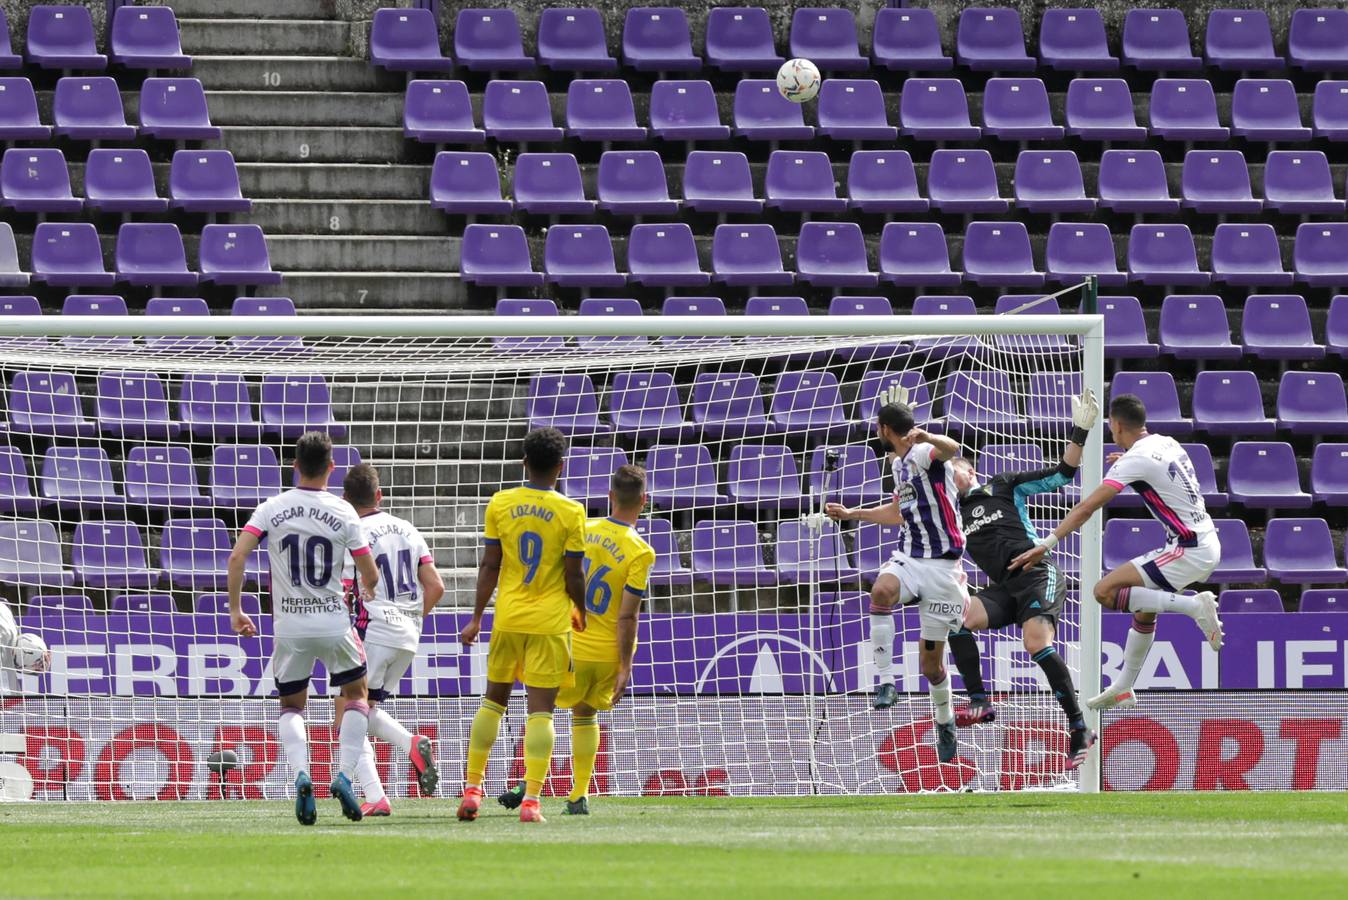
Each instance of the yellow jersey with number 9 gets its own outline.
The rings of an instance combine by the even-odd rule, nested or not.
[[[498,491],[487,506],[483,536],[484,544],[502,546],[502,561],[497,590],[493,629],[530,634],[566,634],[570,629],[570,611],[572,604],[566,590],[563,560],[568,557],[578,558],[584,556],[585,507],[554,490],[527,485]]]
[[[624,590],[644,598],[647,590],[649,573],[655,559],[655,551],[632,527],[613,518],[596,518],[586,522],[585,543],[586,606],[587,620],[585,631],[575,634],[572,640],[573,657],[578,660],[615,663],[619,661],[617,642],[617,624]]]

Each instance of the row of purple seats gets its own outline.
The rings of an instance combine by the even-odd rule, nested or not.
[[[113,273],[105,269],[99,236],[93,223],[41,223],[36,226],[32,248],[31,279],[54,286],[110,287],[117,282],[148,286],[193,285],[199,281],[227,285],[259,285],[280,283],[282,274],[271,269],[265,237],[259,226],[250,224],[208,224],[201,231],[197,271],[187,269],[185,248],[178,227],[171,223],[124,223],[119,227]],[[26,274],[18,271],[6,280],[10,286],[27,284]]]
[[[173,154],[168,183],[168,199],[158,196],[152,164],[146,151],[139,149],[91,149],[84,168],[84,198],[74,196],[64,154],[56,148],[8,148],[0,161],[0,207],[41,214],[78,212],[85,208],[106,213],[161,213],[171,208],[200,213],[248,212],[252,204],[242,196],[237,168],[232,154],[226,150],[179,150]]]
[[[1222,614],[1248,612],[1270,613],[1283,612],[1282,600],[1278,592],[1270,589],[1223,591],[1219,597],[1219,610]],[[1341,590],[1327,589],[1309,589],[1301,593],[1298,610],[1304,613],[1319,613],[1348,612],[1348,595]]]
[[[33,84],[25,77],[0,78],[0,141],[47,140],[52,136],[84,141],[132,141],[138,136],[172,140],[217,140],[222,131],[211,124],[205,95],[200,80],[193,78],[148,78],[142,83],[138,112],[140,128],[127,124],[118,85],[110,76],[94,77],[64,77],[57,82],[53,104],[53,127],[40,123]]]
[[[1258,378],[1253,372],[1207,371],[1198,373],[1194,385],[1193,418],[1182,415],[1174,379],[1170,372],[1118,372],[1110,381],[1110,396],[1129,393],[1142,397],[1148,411],[1148,420],[1159,432],[1182,438],[1196,431],[1214,435],[1263,436],[1283,431],[1296,435],[1348,435],[1348,401],[1341,376],[1335,372],[1285,371],[1280,378],[1276,400],[1276,418],[1266,417]]]
[[[1315,501],[1334,506],[1348,505],[1348,443],[1320,443],[1316,445],[1311,461],[1310,492],[1302,491],[1297,457],[1289,443],[1241,441],[1232,446],[1228,467],[1228,488],[1231,498],[1249,507],[1276,508],[1281,509],[1310,507]]]
[[[1247,533],[1243,542],[1234,527],[1220,532],[1224,558],[1211,580],[1220,583],[1263,581],[1266,577],[1293,584],[1332,584],[1348,581],[1348,570],[1338,564],[1332,535],[1324,518],[1275,518],[1268,522],[1264,530],[1263,567],[1254,566]],[[1106,523],[1103,540],[1105,569],[1111,569],[1165,543],[1165,528],[1155,520],[1113,519]],[[1237,564],[1248,565],[1244,571],[1232,571]],[[1237,520],[1220,520],[1226,522],[1235,522],[1244,530],[1244,523]]]
[[[165,593],[136,593],[115,595],[109,599],[107,613],[97,611],[87,595],[73,593],[51,594],[35,594],[28,599],[23,616],[24,629],[37,628],[46,614],[59,616],[71,613],[93,616],[121,613],[149,613],[174,615],[191,630],[186,633],[214,633],[215,620],[223,616],[227,620],[229,610],[227,593],[196,593],[192,600],[192,612],[179,613],[173,595]],[[258,594],[245,592],[241,596],[241,608],[255,618],[262,608]]]
[[[96,415],[91,419],[85,416],[74,375],[68,372],[19,371],[14,373],[8,384],[8,419],[1,427],[9,433],[63,438],[104,436],[123,439],[173,439],[186,432],[194,438],[229,442],[256,441],[265,436],[283,442],[296,439],[308,429],[321,429],[339,439],[345,435],[345,427],[334,420],[329,385],[320,375],[264,375],[260,389],[260,405],[253,402],[243,376],[218,374],[187,374],[179,391],[177,418],[171,416],[164,381],[155,373],[107,372],[98,377],[95,398]]]
[[[90,13],[86,7],[67,5],[36,5],[30,11],[27,32],[27,56],[30,63],[41,68],[63,70],[105,70],[109,58],[98,53]],[[178,23],[172,9],[165,7],[140,7],[133,9],[119,7],[112,11],[112,23],[109,34],[109,52],[112,62],[130,69],[189,69],[193,60],[182,53]],[[22,68],[22,59],[12,53],[8,25],[4,12],[0,9],[0,69]]]

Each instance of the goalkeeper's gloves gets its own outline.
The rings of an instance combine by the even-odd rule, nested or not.
[[[1086,387],[1079,397],[1075,396],[1071,398],[1073,428],[1070,440],[1073,443],[1084,446],[1090,431],[1098,420],[1100,409],[1098,400],[1092,389]]]
[[[877,396],[878,404],[877,409],[896,403],[900,403],[904,405],[911,405],[910,397],[911,393],[909,388],[899,384],[895,384],[882,390]]]

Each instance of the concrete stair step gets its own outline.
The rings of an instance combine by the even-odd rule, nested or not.
[[[347,92],[366,91],[397,91],[405,89],[406,78],[371,66],[365,61],[342,56],[326,56],[196,55],[192,74],[212,90],[262,90],[282,92],[331,90]]]
[[[164,4],[172,7],[178,20],[207,18],[270,19],[323,19],[330,20],[338,18],[339,0],[227,0],[169,0]]]
[[[250,91],[208,91],[207,96],[212,122],[217,125],[306,126],[331,126],[346,127],[361,126],[394,127],[401,129],[404,95],[400,93],[318,91],[282,92]]]
[[[302,19],[270,19],[266,21],[243,19],[194,19],[183,20],[180,24],[181,39],[184,52],[190,54],[279,54],[299,56],[345,56],[349,54],[352,24],[347,21]]]
[[[468,291],[456,273],[443,272],[374,270],[346,272],[291,270],[285,273],[284,289],[299,309],[316,312],[321,311],[348,313],[370,311],[382,314],[440,312],[463,310],[468,300]]]
[[[376,128],[360,127],[288,127],[247,125],[222,127],[222,146],[232,152],[238,162],[383,163],[407,162],[415,151],[405,139],[401,127]]]
[[[337,234],[443,236],[448,228],[446,217],[423,200],[397,200],[375,199],[350,200],[277,198],[254,201],[248,221],[260,225],[267,233],[320,234],[327,232]]]
[[[269,198],[300,197],[315,199],[384,199],[423,200],[429,196],[430,167],[418,165],[351,165],[312,163],[245,163],[238,166],[243,194],[256,200]]]
[[[274,235],[268,234],[269,251],[274,268],[281,270],[356,272],[384,270],[434,272],[457,272],[461,238],[440,237],[313,235]]]

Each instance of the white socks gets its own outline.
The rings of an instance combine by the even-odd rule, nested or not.
[[[381,707],[375,707],[370,710],[369,717],[369,733],[396,747],[404,754],[409,754],[412,746],[412,734]]]
[[[363,794],[367,802],[375,804],[385,799],[386,795],[377,771],[374,750],[368,738],[364,742],[363,750],[356,766],[356,773],[362,788]]]
[[[1142,623],[1135,618],[1132,626],[1128,632],[1125,644],[1121,677],[1111,686],[1126,690],[1131,689],[1136,681],[1154,641],[1155,631],[1155,622]],[[1139,589],[1133,588],[1134,597]]]
[[[869,636],[878,684],[893,684],[895,680],[894,675],[893,645],[896,632],[892,612],[888,611],[880,613],[875,612],[876,607],[872,606],[872,611],[869,617],[870,629]]]
[[[345,706],[339,730],[340,762],[340,772],[349,779],[354,779],[358,762],[368,741],[367,736],[369,728],[369,707],[365,701],[349,701]]]
[[[1161,613],[1172,612],[1181,613],[1192,618],[1197,616],[1201,609],[1201,605],[1194,596],[1188,596],[1160,590],[1137,587],[1131,587],[1127,596],[1127,608],[1132,612]]]
[[[950,722],[953,718],[951,679],[947,673],[939,684],[929,684],[929,695],[933,706],[934,718],[937,723],[944,724]]]
[[[287,760],[294,776],[309,771],[309,758],[307,740],[307,731],[302,711],[289,707],[282,707],[277,724],[277,732]]]

